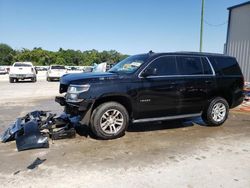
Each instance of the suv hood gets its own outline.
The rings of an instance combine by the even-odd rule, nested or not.
[[[78,73],[66,74],[61,77],[60,82],[60,83],[64,85],[75,84],[81,84],[92,81],[99,80],[114,79],[120,77],[116,74],[107,72],[103,72],[97,73],[92,72],[90,73]]]

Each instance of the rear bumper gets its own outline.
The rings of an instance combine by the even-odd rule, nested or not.
[[[244,100],[245,96],[243,96],[234,101],[232,105],[231,104],[231,108],[234,108],[242,104]]]
[[[81,119],[80,123],[85,125],[89,125],[90,121],[91,114],[94,102],[92,101],[94,100],[84,100],[80,102],[75,103],[71,102],[67,102],[65,98],[66,97],[61,97],[57,96],[55,99],[56,102],[60,104],[60,105],[65,107],[65,111],[66,113],[71,115],[74,116],[80,115]]]
[[[29,78],[34,78],[37,76],[34,74],[9,74],[9,77],[12,78],[28,79]]]

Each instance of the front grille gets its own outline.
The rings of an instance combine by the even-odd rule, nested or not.
[[[61,84],[60,83],[59,93],[62,93],[67,92],[68,86],[69,85]]]

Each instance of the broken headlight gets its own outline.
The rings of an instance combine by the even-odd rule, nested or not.
[[[68,88],[66,98],[67,101],[75,102],[79,102],[83,100],[78,98],[79,93],[81,93],[85,92],[89,90],[90,86],[89,84],[84,84],[86,85],[70,85]]]

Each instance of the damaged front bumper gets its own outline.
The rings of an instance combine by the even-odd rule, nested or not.
[[[3,143],[11,141],[16,140],[16,144],[18,151],[37,148],[48,148],[49,144],[48,137],[49,137],[55,140],[59,139],[68,138],[74,138],[76,133],[75,128],[79,122],[80,118],[79,116],[72,116],[64,113],[57,117],[56,118],[56,114],[53,114],[42,111],[34,111],[29,113],[23,117],[17,118],[16,122],[11,125],[4,133],[1,138],[1,140]]]
[[[92,100],[83,100],[79,102],[73,102],[67,101],[65,97],[56,96],[55,99],[56,102],[60,104],[60,105],[65,107],[65,113],[74,116],[80,116],[80,123],[84,125],[89,125],[91,116],[91,112],[93,107],[94,101]]]

